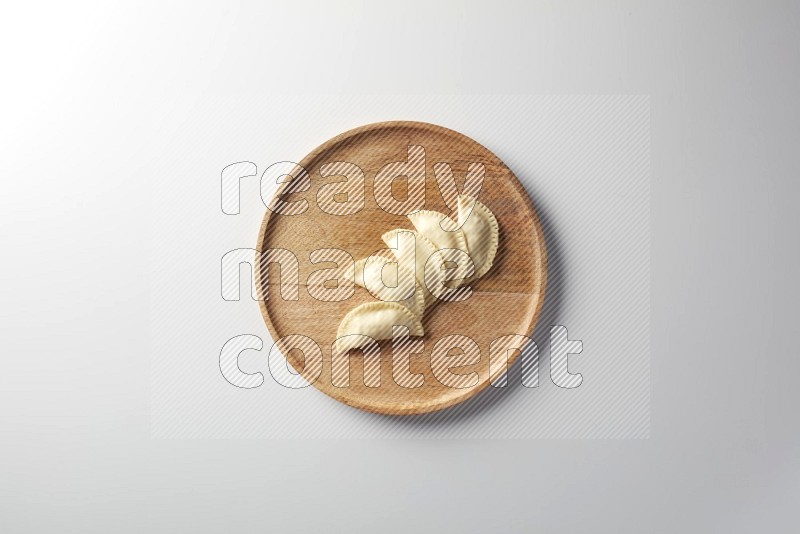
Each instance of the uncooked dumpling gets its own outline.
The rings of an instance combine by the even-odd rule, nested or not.
[[[424,293],[422,288],[417,282],[413,272],[401,264],[394,258],[387,257],[384,253],[389,254],[387,250],[354,262],[354,280],[356,284],[369,290],[371,294],[382,301],[397,302],[405,306],[420,319],[425,309]]]
[[[377,340],[392,339],[393,326],[405,326],[413,337],[423,335],[422,319],[425,309],[440,299],[451,300],[452,292],[464,283],[481,277],[491,268],[498,248],[499,228],[495,217],[487,207],[469,195],[459,195],[458,200],[458,224],[444,214],[429,210],[421,210],[408,216],[416,230],[395,229],[385,233],[381,238],[390,248],[355,262],[352,272],[355,283],[368,289],[379,301],[360,305],[348,313],[339,325],[337,348],[344,351],[361,346],[368,337]]]
[[[455,269],[445,274],[449,280],[447,287],[459,287],[474,271],[470,269],[464,260],[464,255],[454,251],[461,251],[468,253],[465,237],[459,225],[445,214],[429,210],[422,210],[408,215],[408,216],[418,233],[430,240],[437,250],[442,252],[438,255],[443,261]],[[435,294],[439,289],[429,285],[428,290]]]
[[[410,336],[422,336],[424,332],[420,319],[407,308],[401,304],[390,302],[369,302],[358,306],[352,310],[345,316],[340,324],[337,334],[337,349],[342,352],[362,346],[366,340],[360,336],[367,336],[377,341],[392,339],[393,326],[402,326],[408,328]]]
[[[416,279],[424,289],[426,306],[436,298],[429,292],[428,287],[437,287],[445,280],[444,263],[433,259],[426,270],[426,264],[429,258],[439,258],[436,254],[436,247],[425,237],[415,230],[396,229],[383,234],[382,239],[392,250],[400,264],[414,269]],[[404,243],[405,237],[399,234],[408,233],[412,234],[414,241],[414,248],[407,246],[408,242]]]
[[[457,223],[444,214],[435,211],[427,210],[421,210],[407,216],[419,233],[429,239],[437,249],[458,249],[467,251],[466,241],[462,231]]]
[[[489,209],[475,198],[465,195],[460,195],[458,199],[458,211],[459,223],[466,239],[467,248],[475,266],[475,273],[472,279],[476,279],[484,275],[491,267],[498,248],[499,238],[499,227],[495,217]]]

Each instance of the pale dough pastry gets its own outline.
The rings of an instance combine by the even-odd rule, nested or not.
[[[466,239],[467,248],[475,266],[475,273],[471,280],[479,278],[485,274],[492,266],[499,245],[499,227],[495,217],[489,209],[475,198],[461,194],[458,198],[458,213],[459,223]]]
[[[467,247],[465,238],[459,224],[454,221],[444,214],[435,211],[427,210],[421,210],[407,216],[419,233],[429,239],[437,249],[458,249],[467,251]]]
[[[398,326],[408,327],[410,336],[422,336],[424,332],[420,319],[407,308],[401,304],[390,302],[369,302],[358,306],[346,314],[339,326],[337,334],[337,348],[343,352],[361,346],[362,336],[367,336],[375,340],[385,340],[392,339],[393,327]],[[354,334],[359,334],[360,336],[352,336]]]
[[[458,224],[443,213],[423,209],[408,216],[416,230],[395,229],[383,234],[382,239],[390,248],[355,262],[351,272],[355,283],[367,289],[381,301],[363,304],[350,311],[341,321],[338,332],[337,348],[342,351],[360,347],[366,339],[382,340],[391,339],[394,325],[407,327],[411,336],[423,336],[422,319],[426,308],[438,301],[430,289],[440,295],[443,285],[451,289],[482,276],[491,268],[499,245],[499,228],[496,218],[486,206],[471,196],[461,194],[458,198]],[[469,262],[466,258],[465,252],[472,261],[474,269],[471,276]]]
[[[413,273],[406,267],[393,258],[389,258],[379,253],[357,261],[354,265],[354,280],[356,284],[369,290],[371,294],[382,301],[398,302],[405,306],[420,319],[425,309],[425,299],[423,289],[417,282]]]
[[[434,257],[437,249],[430,240],[415,230],[395,229],[384,234],[382,238],[396,256],[400,264],[414,269],[416,279],[422,286],[424,290],[426,306],[430,304],[435,298],[427,288],[443,283],[445,277],[443,261],[432,260],[426,270],[426,264],[429,258]],[[398,234],[411,233],[414,238],[414,247],[403,246],[409,242]]]
[[[459,224],[443,213],[430,210],[421,210],[407,216],[419,234],[429,239],[436,249],[442,251],[439,257],[450,264],[456,270],[447,274],[449,281],[447,287],[457,287],[463,284],[472,273],[464,263],[463,256],[452,251],[459,250],[468,253],[466,240]],[[427,289],[435,295],[439,288],[428,284]],[[440,278],[432,278],[433,282],[439,282]]]

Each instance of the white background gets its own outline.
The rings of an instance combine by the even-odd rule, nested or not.
[[[800,487],[800,433],[796,416],[798,362],[795,345],[798,257],[797,173],[799,158],[798,4],[773,2],[597,2],[362,5],[352,2],[314,6],[295,3],[235,8],[204,4],[132,6],[33,5],[5,7],[0,27],[2,114],[3,307],[3,368],[0,379],[0,529],[4,532],[319,530],[356,532],[430,530],[445,532],[511,531],[724,532],[793,531]],[[150,195],[162,182],[186,180],[197,152],[193,136],[209,135],[209,126],[239,131],[219,143],[219,154],[260,154],[259,131],[279,127],[257,111],[270,94],[320,94],[647,94],[651,95],[652,265],[652,422],[649,440],[401,441],[150,440]]]

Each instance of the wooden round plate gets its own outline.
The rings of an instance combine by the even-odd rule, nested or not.
[[[273,340],[296,333],[310,338],[318,344],[323,354],[322,372],[312,384],[326,394],[353,407],[384,414],[401,415],[426,413],[452,406],[475,395],[490,385],[489,343],[505,334],[531,335],[544,300],[546,280],[546,256],[543,232],[529,196],[512,172],[493,153],[475,141],[455,131],[427,123],[398,121],[370,124],[342,133],[317,148],[299,162],[311,179],[310,189],[283,197],[309,202],[306,211],[298,215],[282,215],[266,210],[256,248],[260,251],[281,248],[293,252],[299,260],[299,300],[285,300],[264,292],[268,285],[278,288],[273,268],[265,280],[257,277],[261,311]],[[377,300],[357,285],[354,296],[341,302],[324,302],[310,296],[305,285],[311,272],[337,265],[309,262],[309,252],[326,247],[346,250],[356,261],[386,247],[380,236],[393,228],[413,228],[405,216],[392,215],[379,207],[373,195],[373,181],[378,171],[388,163],[407,161],[409,145],[425,147],[425,208],[451,214],[438,187],[433,168],[437,162],[449,163],[459,188],[463,188],[468,166],[474,162],[485,164],[486,175],[479,199],[496,215],[500,232],[498,253],[490,271],[471,284],[473,295],[463,302],[443,302],[425,312],[424,352],[411,356],[411,372],[424,374],[424,385],[416,388],[401,387],[392,378],[391,342],[381,342],[381,378],[379,387],[366,387],[363,377],[363,356],[356,350],[351,357],[349,387],[337,387],[332,383],[331,352],[341,318],[359,304]],[[321,210],[316,201],[319,186],[343,180],[341,176],[321,177],[320,166],[330,162],[350,162],[361,168],[365,177],[365,209],[348,216],[332,215]],[[474,339],[481,351],[479,362],[450,370],[455,374],[478,373],[477,386],[455,389],[441,384],[432,371],[431,352],[438,339],[457,333]],[[283,354],[296,371],[306,378],[305,357],[299,349]],[[402,200],[403,191],[392,189],[394,196]],[[508,365],[520,354],[516,350],[509,358]]]

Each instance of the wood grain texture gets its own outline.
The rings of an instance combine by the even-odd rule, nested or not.
[[[278,248],[290,249],[300,260],[300,298],[296,301],[286,301],[274,295],[260,302],[263,317],[274,340],[290,334],[301,334],[316,340],[323,352],[323,372],[313,385],[322,392],[353,407],[384,414],[401,415],[418,414],[442,409],[466,400],[489,386],[489,343],[505,334],[531,335],[543,304],[546,281],[546,256],[543,232],[530,198],[513,173],[489,150],[464,135],[440,126],[416,122],[385,122],[363,126],[339,135],[320,146],[299,162],[312,178],[309,191],[291,194],[291,200],[308,199],[309,209],[301,215],[289,216],[265,212],[256,248],[260,251]],[[424,374],[424,386],[412,389],[401,387],[392,380],[391,342],[381,342],[381,386],[370,389],[363,384],[363,358],[356,352],[350,359],[350,386],[343,389],[331,384],[331,350],[341,318],[359,304],[376,300],[364,289],[357,286],[354,297],[341,302],[325,302],[313,299],[303,285],[312,271],[336,266],[332,264],[311,264],[308,253],[319,248],[338,248],[346,250],[357,260],[385,247],[380,235],[394,228],[413,228],[407,218],[385,212],[377,204],[372,193],[373,180],[377,172],[387,163],[406,160],[408,145],[419,145],[425,148],[426,185],[425,208],[450,213],[439,190],[432,167],[439,162],[450,163],[460,189],[470,163],[479,162],[486,166],[486,177],[479,198],[496,216],[500,229],[499,251],[491,270],[472,284],[473,294],[466,302],[442,302],[427,311],[423,320],[425,351],[411,358],[411,371]],[[344,161],[356,164],[364,171],[366,182],[366,207],[358,213],[346,216],[331,215],[320,210],[316,202],[317,191],[321,185],[342,180],[338,177],[323,178],[318,170],[324,163]],[[469,388],[454,389],[443,386],[432,374],[431,351],[436,341],[450,334],[466,335],[476,341],[481,351],[481,362],[452,370],[457,374],[478,373],[478,385]],[[303,373],[304,361],[302,354],[294,350],[284,356],[298,372]],[[268,277],[273,291],[277,286],[276,268]],[[259,296],[264,299],[264,282],[257,276]],[[510,357],[509,366],[517,356],[518,352]]]

